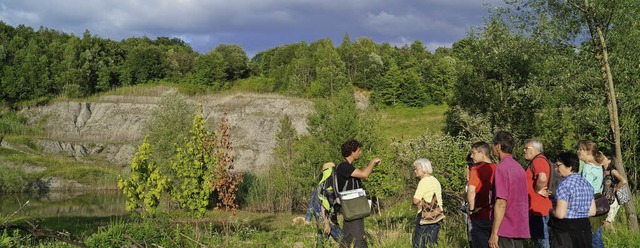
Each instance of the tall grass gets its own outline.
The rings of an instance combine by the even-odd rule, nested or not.
[[[23,171],[14,168],[10,168],[6,166],[0,166],[0,193],[17,193],[22,192],[26,189],[27,183],[26,175]]]
[[[7,135],[36,135],[40,133],[37,127],[32,127],[28,125],[28,119],[22,115],[17,113],[14,111],[8,111],[0,116],[0,137]]]
[[[439,134],[441,133],[444,126],[444,114],[448,108],[446,105],[431,105],[423,108],[393,107],[380,110],[381,115],[380,124],[383,135],[387,141],[392,141],[405,140],[415,138],[426,133]]]

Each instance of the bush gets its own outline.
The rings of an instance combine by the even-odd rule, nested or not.
[[[274,91],[275,85],[275,79],[271,78],[255,77],[249,77],[251,78],[237,80],[233,85],[232,90],[245,91],[254,92],[269,93]]]
[[[23,171],[19,169],[11,168],[4,166],[0,166],[0,192],[9,193],[16,193],[23,192],[26,188],[27,184],[26,175]]]
[[[13,111],[10,111],[0,116],[0,136],[5,135],[22,135],[31,134],[35,133],[35,129],[27,125],[27,118]]]
[[[433,175],[438,179],[442,186],[443,192],[443,200],[445,206],[458,206],[462,199],[460,195],[463,191],[466,184],[465,170],[466,164],[466,157],[470,150],[471,142],[462,137],[453,137],[441,134],[426,134],[418,138],[411,140],[396,142],[392,144],[396,157],[393,159],[394,167],[399,168],[403,168],[403,181],[406,189],[415,189],[417,182],[413,173],[413,162],[419,158],[427,158],[432,162],[433,170]]]

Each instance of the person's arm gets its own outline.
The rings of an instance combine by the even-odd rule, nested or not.
[[[324,232],[326,233],[330,233],[331,229],[330,225],[330,221],[326,213],[324,206],[321,206],[322,218],[323,216],[324,224]]]
[[[566,216],[568,208],[568,201],[564,200],[557,200],[556,205],[552,212],[553,216],[554,216],[559,219],[564,219]]]
[[[592,200],[589,210],[588,215],[591,216],[595,216],[596,212],[596,207],[595,200]]]
[[[365,179],[371,174],[375,165],[381,161],[381,159],[376,157],[370,160],[368,165],[363,169],[357,169],[357,168],[352,172],[351,176],[356,178]]]
[[[468,186],[467,195],[467,199],[469,206],[469,212],[472,213],[474,212],[475,208],[476,186],[470,185]]]
[[[612,170],[611,172],[613,176],[617,178],[618,180],[618,184],[615,186],[614,191],[619,189],[624,186],[627,185],[628,182],[627,181],[617,170]]]
[[[489,247],[494,248],[498,248],[498,231],[505,214],[507,201],[505,199],[497,198],[494,207],[494,218],[493,222],[492,229],[489,241]]]
[[[413,196],[412,203],[418,207],[422,206],[421,205],[421,199],[418,199],[414,197]]]
[[[548,190],[547,183],[548,181],[546,173],[542,172],[540,172],[537,177],[535,182],[535,186],[534,188],[537,193],[546,197],[548,196]]]

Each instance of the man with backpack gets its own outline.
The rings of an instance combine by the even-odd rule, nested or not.
[[[363,169],[356,168],[352,165],[354,161],[360,159],[361,149],[361,144],[356,140],[352,139],[345,142],[341,147],[341,153],[344,159],[335,169],[337,178],[338,189],[342,192],[342,189],[351,190],[362,188],[362,184],[361,179],[366,179],[372,173],[374,166],[380,162],[380,158],[374,158],[370,160],[367,166]],[[340,247],[351,247],[351,244],[355,242],[355,247],[367,247],[364,225],[364,218],[348,221],[344,220],[343,227],[343,238],[340,243]]]
[[[529,163],[526,172],[526,176],[529,199],[529,223],[531,238],[536,247],[546,248],[550,247],[548,229],[547,224],[549,220],[549,211],[552,207],[552,203],[549,197],[551,189],[549,183],[555,168],[552,168],[546,157],[543,154],[543,145],[539,140],[529,139],[524,141],[524,157]]]

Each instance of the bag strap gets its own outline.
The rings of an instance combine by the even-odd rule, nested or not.
[[[439,206],[436,195],[435,191],[431,200],[431,202],[427,203],[424,198],[422,198],[422,202],[424,203],[422,206],[423,210],[424,208],[429,209],[434,209],[434,208]]]
[[[339,163],[334,169],[332,173],[333,173],[334,185],[335,190],[339,193],[340,192],[345,191],[347,190],[348,182],[349,181],[345,181],[345,185],[343,186],[342,190],[339,190],[337,179],[338,175],[338,173],[337,173],[339,165],[343,163]],[[351,181],[353,186],[355,190],[357,184],[357,188],[362,188],[360,184],[354,179],[356,178],[351,177]]]
[[[338,174],[337,172],[338,168],[341,163],[337,165],[332,172],[333,179],[334,189],[338,194],[338,196],[340,195],[339,193],[340,191],[338,185],[337,178]]]
[[[541,158],[545,160],[549,166],[550,170],[550,174],[551,174],[551,168],[551,164],[546,157],[542,153],[538,153],[529,163],[528,166],[531,170],[532,174],[532,178],[535,182],[535,178],[536,174],[535,171],[535,167],[533,163],[536,159]],[[550,179],[551,175],[547,175],[548,179],[549,177]]]

